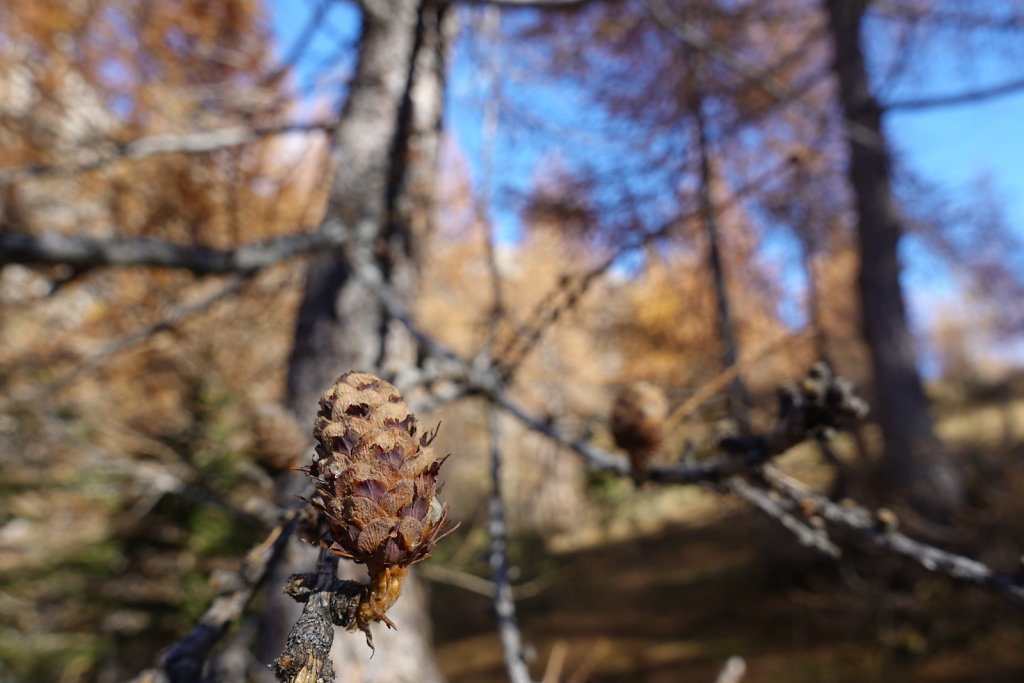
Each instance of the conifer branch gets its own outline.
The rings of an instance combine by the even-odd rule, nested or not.
[[[14,233],[6,230],[0,233],[0,266],[11,263],[30,265],[66,265],[80,271],[107,266],[150,266],[183,269],[199,275],[254,272],[295,257],[319,250],[338,248],[346,244],[348,231],[345,226],[328,223],[311,232],[279,237],[264,242],[248,244],[232,249],[217,249],[195,245],[184,245],[143,238],[115,238],[103,240],[50,232],[34,235]]]
[[[134,683],[193,683],[204,680],[203,675],[205,664],[214,647],[236,620],[241,616],[257,590],[281,556],[294,531],[298,518],[298,511],[293,510],[284,514],[279,523],[271,532],[266,539],[247,554],[238,571],[229,577],[223,577],[217,582],[224,588],[187,636],[171,647],[161,660],[157,668],[144,672],[134,679]]]
[[[741,477],[737,476],[729,479],[726,485],[728,490],[740,498],[746,501],[769,517],[775,520],[788,531],[792,533],[795,539],[803,546],[813,548],[834,559],[841,557],[841,551],[832,541],[824,530],[798,518],[791,509],[795,507],[789,500],[746,481]]]
[[[192,154],[213,152],[243,146],[266,138],[294,133],[325,132],[329,134],[333,129],[333,123],[299,123],[265,127],[235,126],[211,130],[160,134],[141,137],[126,143],[116,143],[112,141],[101,141],[95,147],[106,148],[87,161],[74,164],[41,164],[11,167],[0,167],[0,184],[11,182],[20,176],[39,177],[59,175],[71,175],[97,169],[124,160],[137,160],[156,155],[180,153]]]
[[[501,461],[500,416],[494,405],[487,405],[490,433],[490,472],[491,480],[489,533],[490,539],[489,563],[491,568],[494,586],[493,600],[507,673],[512,683],[533,683],[524,659],[522,639],[517,623],[512,589],[509,579],[509,566],[507,554],[508,533],[504,502],[501,491]]]
[[[278,679],[287,683],[335,683],[335,674],[330,654],[334,638],[334,626],[348,627],[355,622],[359,605],[366,595],[367,586],[358,582],[337,579],[338,556],[321,548],[315,572],[293,575],[283,591],[297,601],[304,603],[303,612],[290,630],[285,649],[272,665]],[[372,649],[370,634],[366,631],[367,642]]]
[[[865,507],[849,501],[838,504],[774,469],[766,469],[763,475],[772,488],[802,508],[807,515],[816,515],[827,523],[850,532],[891,553],[914,561],[927,571],[990,589],[1006,596],[1015,602],[1024,605],[1024,582],[996,572],[981,562],[934,547],[907,536],[898,529],[898,520],[891,511],[884,509],[873,512]]]

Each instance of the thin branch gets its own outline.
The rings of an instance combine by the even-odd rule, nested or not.
[[[557,640],[552,647],[541,683],[559,683],[562,679],[561,674],[569,651],[569,647],[564,640]]]
[[[666,424],[675,424],[684,420],[691,415],[728,384],[735,376],[761,361],[784,344],[793,344],[807,336],[813,335],[817,331],[812,325],[799,331],[782,333],[753,352],[750,356],[727,368],[700,387],[694,394],[675,409],[666,420]]]
[[[817,120],[828,121],[832,114],[804,100],[802,96],[795,94],[793,89],[770,73],[764,72],[746,58],[708,37],[698,28],[678,15],[661,0],[646,0],[646,4],[655,20],[685,44],[698,51],[713,56],[746,81],[756,86],[779,104],[792,103],[802,108]],[[885,144],[878,134],[867,127],[848,119],[843,121],[845,135],[866,146],[880,147]]]
[[[238,292],[252,275],[236,275],[227,285],[211,295],[197,302],[175,308],[158,322],[113,340],[98,351],[81,361],[68,373],[34,390],[28,400],[42,396],[50,395],[72,384],[86,374],[99,367],[114,357],[144,342],[160,332],[171,329],[189,319],[205,312],[218,302]]]
[[[596,266],[574,278],[565,278],[554,290],[543,297],[533,314],[534,324],[507,342],[496,355],[496,361],[500,361],[500,370],[506,380],[511,379],[518,367],[541,340],[546,330],[558,321],[562,314],[573,309],[594,283],[626,255],[638,251],[659,240],[667,237],[680,225],[698,216],[701,209],[695,208],[665,222],[657,228],[627,240]],[[774,166],[738,188],[725,200],[716,204],[713,208],[720,213],[735,205],[779,175],[787,167],[788,160]]]
[[[347,230],[341,225],[326,224],[316,231],[280,237],[267,241],[224,250],[192,245],[182,245],[141,238],[121,238],[99,240],[50,232],[39,235],[0,233],[0,266],[11,263],[34,265],[67,265],[80,270],[108,266],[152,266],[184,269],[199,275],[252,272],[313,251],[336,248],[346,243]]]
[[[813,526],[796,517],[789,508],[795,507],[790,501],[773,497],[771,493],[748,482],[737,476],[729,479],[726,484],[728,490],[749,503],[771,518],[777,521],[792,534],[801,545],[815,549],[837,560],[841,555],[841,551],[829,538],[824,530]]]
[[[765,478],[772,487],[799,505],[806,513],[819,516],[826,522],[852,532],[879,547],[916,562],[927,571],[994,590],[1005,595],[1020,604],[1024,604],[1024,585],[1008,576],[996,572],[981,562],[942,550],[911,538],[897,530],[898,522],[891,512],[874,512],[855,504],[836,504],[823,495],[809,489],[777,470],[765,470]]]
[[[313,38],[320,28],[329,7],[334,4],[333,0],[318,0],[316,7],[295,39],[285,57],[278,66],[271,71],[264,79],[264,83],[274,83],[290,69],[294,67],[302,58],[313,43]]]
[[[780,412],[775,427],[765,435],[723,439],[719,444],[722,454],[695,462],[686,462],[668,467],[650,467],[645,478],[660,483],[692,484],[703,482],[714,482],[764,464],[810,437],[818,430],[861,417],[867,410],[866,404],[854,394],[852,386],[842,378],[833,377],[827,368],[818,367],[799,386],[780,389]],[[442,361],[453,364],[465,374],[456,378],[472,392],[484,396],[532,430],[545,435],[582,456],[591,468],[630,477],[632,470],[626,457],[608,452],[582,438],[570,436],[561,431],[553,421],[532,415],[511,398],[503,387],[502,378],[494,371],[471,364],[416,326],[401,300],[382,283],[366,280],[392,317],[404,325],[423,350]]]
[[[281,556],[296,526],[298,512],[293,510],[285,514],[266,539],[247,554],[239,570],[229,578],[220,580],[222,591],[189,634],[170,648],[156,669],[144,672],[135,679],[135,683],[193,683],[203,680],[202,671],[212,649],[228,630],[232,623],[241,616],[258,588]]]
[[[491,481],[489,533],[490,539],[489,563],[492,571],[494,586],[493,600],[507,673],[512,683],[533,683],[524,659],[522,640],[517,624],[511,586],[509,580],[509,568],[506,550],[508,542],[508,534],[501,488],[501,454],[500,415],[493,405],[487,404],[490,433],[490,469]]]
[[[333,129],[333,123],[300,123],[265,127],[237,126],[212,130],[181,133],[158,134],[139,138],[126,143],[111,143],[104,145],[112,150],[100,153],[94,158],[78,164],[46,164],[0,168],[0,184],[13,181],[19,174],[36,177],[54,175],[69,175],[97,169],[122,160],[136,160],[159,154],[184,153],[206,153],[238,147],[269,137],[294,133],[323,132],[330,133]]]
[[[913,111],[931,108],[975,103],[1012,94],[1024,89],[1024,77],[1019,77],[1002,83],[979,88],[958,93],[892,101],[881,106],[887,111]]]
[[[492,599],[496,596],[497,592],[493,581],[470,573],[434,563],[422,563],[419,572],[421,577],[429,581],[449,585]]]
[[[419,576],[429,581],[449,585],[492,599],[496,596],[496,588],[494,582],[476,575],[432,562],[418,565]],[[512,598],[517,601],[537,596],[548,588],[564,574],[564,568],[540,576],[526,583],[511,586]]]

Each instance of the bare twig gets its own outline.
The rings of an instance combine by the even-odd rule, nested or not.
[[[666,423],[671,425],[680,422],[690,416],[731,381],[735,376],[761,361],[784,344],[792,344],[803,338],[814,334],[816,330],[812,325],[796,332],[784,332],[754,351],[750,356],[728,367],[699,388],[692,396],[677,407],[666,419]]]
[[[699,28],[676,13],[662,0],[645,0],[654,19],[692,49],[713,56],[742,78],[758,88],[778,103],[791,103],[800,107],[817,120],[826,121],[832,118],[832,113],[816,106],[800,96],[795,96],[791,88],[770,73],[765,73],[747,59],[707,36]],[[868,147],[882,147],[884,142],[875,131],[854,121],[844,120],[844,135]]]
[[[1005,575],[999,574],[981,562],[945,551],[908,537],[897,529],[897,521],[891,512],[872,512],[866,508],[855,504],[836,504],[824,496],[807,488],[779,471],[773,469],[765,471],[765,478],[775,489],[799,505],[807,512],[821,517],[825,522],[852,532],[879,547],[914,561],[927,571],[988,588],[1003,594],[1020,604],[1024,604],[1024,585]]]
[[[787,507],[796,507],[789,501],[784,499],[780,500],[773,497],[771,493],[748,482],[737,476],[729,479],[726,484],[728,490],[745,500],[768,516],[776,520],[791,533],[801,545],[816,549],[835,559],[841,556],[841,551],[829,538],[824,530],[813,526],[796,517]]]
[[[788,387],[780,392],[780,414],[774,429],[765,435],[724,439],[719,445],[722,454],[696,462],[686,462],[667,467],[650,467],[645,474],[648,480],[663,483],[690,484],[718,481],[743,471],[762,465],[810,437],[819,429],[827,429],[844,420],[856,419],[866,413],[866,404],[853,393],[852,386],[841,378],[832,377],[826,368],[820,368],[799,387]],[[372,282],[374,292],[381,300],[391,317],[404,325],[424,351],[462,370],[462,376],[452,376],[472,392],[484,396],[532,430],[545,435],[582,456],[591,468],[631,477],[631,468],[626,457],[608,452],[585,439],[565,434],[553,421],[532,415],[511,398],[503,387],[501,377],[491,370],[473,365],[416,326],[400,299],[382,283]]]
[[[896,100],[882,105],[883,109],[887,111],[913,111],[938,107],[965,104],[970,104],[1011,94],[1024,89],[1024,77],[1018,77],[1004,82],[958,93],[900,100]]]
[[[236,275],[228,284],[211,295],[197,302],[175,308],[158,322],[115,339],[108,343],[101,349],[78,363],[73,370],[41,387],[33,389],[27,400],[52,394],[72,384],[89,372],[99,367],[114,357],[144,342],[160,332],[171,329],[189,319],[203,313],[220,301],[238,292],[251,276],[247,275]]]
[[[562,679],[561,674],[564,667],[569,648],[564,640],[558,640],[552,647],[541,683],[557,683]]]
[[[232,576],[220,579],[221,593],[187,636],[170,648],[156,669],[145,672],[135,679],[136,683],[193,683],[204,680],[202,673],[206,661],[213,648],[235,620],[239,618],[273,565],[278,561],[296,526],[298,511],[293,510],[285,514],[278,525],[263,542],[248,553],[239,570]]]
[[[494,582],[473,574],[435,563],[422,563],[419,567],[419,575],[426,580],[449,585],[489,598],[494,598],[496,594],[496,588]],[[525,583],[511,586],[511,593],[514,600],[520,600],[536,596],[553,584],[563,574],[563,570],[556,570]]]
[[[521,635],[516,622],[515,607],[509,577],[509,568],[506,552],[508,537],[503,498],[501,492],[501,464],[500,415],[494,406],[488,405],[491,440],[490,448],[491,476],[490,517],[488,528],[491,541],[489,559],[494,585],[494,604],[507,672],[511,683],[531,683],[531,678],[524,659]]]
[[[518,367],[541,340],[545,332],[558,321],[562,314],[573,309],[594,283],[607,272],[622,258],[667,237],[687,221],[699,216],[700,208],[694,208],[666,221],[659,227],[626,240],[596,266],[574,277],[565,277],[560,281],[555,290],[543,296],[532,316],[534,324],[526,326],[522,332],[510,340],[496,353],[495,364],[506,379],[510,379]],[[728,198],[714,205],[714,211],[721,212],[735,205],[780,175],[789,163],[781,162],[734,190]]]
[[[452,586],[489,598],[493,599],[497,592],[493,581],[473,574],[434,563],[423,563],[420,569],[420,576],[426,580]]]
[[[15,263],[34,265],[49,265],[64,264],[80,270],[108,266],[152,266],[184,269],[200,275],[252,272],[312,251],[336,248],[346,243],[347,230],[342,226],[328,223],[316,231],[280,237],[267,241],[224,250],[192,245],[182,245],[140,238],[118,238],[103,240],[53,233],[34,235],[0,232],[0,265]]]
[[[105,152],[86,162],[75,164],[40,165],[0,168],[0,184],[12,181],[20,175],[36,177],[54,175],[70,175],[96,169],[123,160],[136,160],[159,154],[184,153],[205,153],[242,146],[270,137],[294,133],[331,132],[333,123],[301,123],[266,127],[236,126],[213,130],[151,135],[121,144],[107,144],[113,150]]]
[[[594,671],[599,663],[608,653],[611,649],[611,641],[606,638],[601,638],[587,651],[582,660],[572,674],[565,679],[565,683],[584,683],[589,680],[591,675]]]

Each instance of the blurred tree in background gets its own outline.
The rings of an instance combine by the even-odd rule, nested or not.
[[[243,556],[299,502],[318,396],[339,373],[358,368],[394,380],[425,423],[443,421],[436,450],[450,453],[445,494],[464,526],[420,572],[434,584],[431,602],[414,579],[390,615],[400,629],[377,631],[374,660],[360,637],[338,635],[334,660],[342,681],[501,680],[501,646],[489,626],[489,595],[501,595],[509,560],[528,575],[513,592],[543,680],[710,680],[729,654],[747,657],[747,680],[1013,680],[1024,672],[1019,612],[984,594],[960,596],[951,582],[856,550],[824,568],[743,517],[729,492],[749,502],[781,495],[755,476],[706,488],[645,485],[588,466],[572,452],[575,437],[612,451],[607,416],[618,388],[643,379],[663,389],[671,406],[659,468],[714,458],[720,438],[762,434],[772,426],[770,394],[820,359],[868,391],[873,415],[850,436],[796,448],[780,466],[819,489],[893,507],[910,531],[1009,574],[1019,569],[1021,465],[1019,355],[992,352],[1018,344],[1024,315],[1024,240],[987,181],[955,196],[901,156],[883,115],[983,100],[1024,87],[1018,75],[928,91],[930,56],[956,45],[956,66],[1001,74],[1020,60],[1021,3],[933,1],[419,0],[311,1],[292,41],[275,50],[289,2],[9,1],[0,7],[0,553],[0,680],[124,681],[153,666],[226,589]],[[290,573],[313,570],[317,553],[294,538],[206,669],[218,680],[265,680],[300,609],[278,590]],[[913,236],[917,258],[943,264],[933,282],[956,293],[930,330],[908,315],[905,234]],[[727,577],[713,587],[673,574],[678,566]],[[509,676],[523,677],[522,655],[505,641]],[[496,521],[509,527],[508,559],[491,540]],[[467,360],[453,365],[438,344]]]

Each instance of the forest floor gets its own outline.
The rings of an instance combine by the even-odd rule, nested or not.
[[[905,563],[880,557],[851,539],[841,539],[847,559],[840,566],[801,549],[770,522],[735,504],[723,504],[721,514],[672,525],[654,533],[565,552],[549,552],[521,562],[525,576],[539,576],[540,589],[516,602],[534,678],[548,682],[713,682],[729,656],[742,656],[748,669],[743,683],[831,683],[876,682],[948,683],[1024,681],[1024,610],[989,592],[929,575]],[[437,582],[432,588],[433,613],[442,616],[435,630],[440,667],[451,683],[507,681],[490,598]],[[979,407],[972,420],[957,410],[956,425],[946,421],[944,432],[960,458],[975,455],[979,446],[992,453],[994,433],[1005,444],[1006,430],[997,430],[999,409]],[[1006,545],[1020,553],[1021,525],[1014,520],[1006,530],[991,530],[1018,510],[975,509],[976,525],[953,546]],[[999,475],[1004,487],[994,502],[1021,499],[1023,477]],[[1001,449],[1000,461],[1021,464],[1023,452],[1017,440]],[[977,429],[960,428],[966,421]]]

